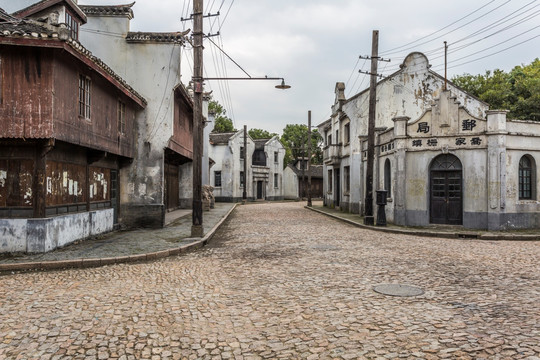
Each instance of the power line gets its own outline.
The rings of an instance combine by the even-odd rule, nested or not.
[[[417,42],[425,39],[433,35],[438,33],[468,17],[479,11],[490,4],[496,1],[497,0],[491,0],[491,1],[470,13],[457,20],[446,26],[438,30],[420,38],[416,40],[403,45],[381,52],[380,56],[381,55],[387,55],[392,52],[394,51],[413,44]]]

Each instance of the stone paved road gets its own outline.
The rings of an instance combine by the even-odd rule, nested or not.
[[[0,277],[0,358],[15,359],[111,359],[290,359],[423,358],[498,359],[517,358],[538,359],[540,352],[540,242],[499,242],[421,238],[388,234],[358,229],[304,209],[297,203],[240,206],[209,246],[193,253],[154,262],[52,272],[17,274]],[[420,286],[426,294],[416,297],[391,297],[372,292],[372,286],[385,283],[398,283]]]

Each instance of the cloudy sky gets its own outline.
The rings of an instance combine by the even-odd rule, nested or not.
[[[293,87],[288,90],[275,89],[276,81],[208,81],[206,85],[225,108],[238,129],[245,125],[280,133],[287,123],[307,123],[307,111],[312,110],[312,123],[317,124],[329,118],[335,83],[341,81],[346,83],[346,95],[351,96],[367,87],[369,83],[368,76],[359,74],[358,69],[369,70],[369,61],[361,60],[357,56],[370,54],[372,30],[379,30],[379,54],[393,61],[380,63],[379,72],[388,75],[398,68],[405,55],[413,51],[426,52],[435,71],[444,74],[443,40],[449,43],[449,76],[465,73],[477,74],[497,68],[509,70],[516,65],[529,63],[540,55],[540,0],[460,0],[435,2],[424,0],[204,0],[204,13],[215,13],[220,10],[220,16],[206,19],[204,25],[205,33],[221,33],[210,39],[217,44],[251,76],[283,77]],[[133,8],[135,16],[131,24],[131,31],[175,31],[192,28],[192,23],[179,21],[181,17],[189,18],[192,8],[192,0],[138,0]],[[210,41],[206,39],[204,56],[205,77],[246,76],[234,63],[226,58]],[[193,58],[191,49],[186,46],[182,60],[184,72],[181,79],[186,83],[191,79]],[[123,4],[129,0],[78,0],[82,4]]]

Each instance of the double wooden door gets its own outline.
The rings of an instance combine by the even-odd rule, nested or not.
[[[447,224],[460,225],[463,223],[462,210],[462,170],[455,170],[453,171],[431,171],[430,182],[430,222],[437,224]]]

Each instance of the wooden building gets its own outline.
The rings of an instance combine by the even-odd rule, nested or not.
[[[100,60],[94,56],[77,41],[79,28],[87,19],[72,1],[45,0],[38,3],[11,16],[0,10],[0,220],[0,229],[10,227],[10,235],[0,240],[0,252],[38,252],[47,251],[85,237],[111,230],[118,216],[119,200],[118,177],[121,169],[132,161],[135,151],[135,115],[146,107],[146,100]],[[40,18],[40,14],[48,9],[49,16]],[[39,19],[20,18],[16,15]]]

